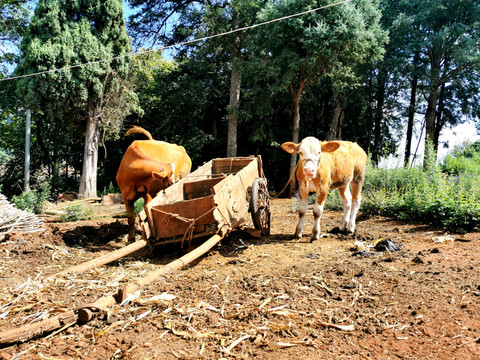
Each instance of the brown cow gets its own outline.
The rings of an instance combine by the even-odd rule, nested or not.
[[[191,167],[191,160],[182,146],[154,140],[149,132],[138,126],[133,126],[126,134],[126,136],[133,133],[141,133],[147,136],[148,140],[139,140],[133,141],[126,151],[119,167],[116,177],[117,182],[121,190],[127,213],[129,229],[128,241],[133,241],[135,237],[135,223],[134,202],[142,196],[146,204],[162,190],[190,173]]]
[[[342,199],[344,210],[344,217],[341,230],[354,233],[355,229],[355,221],[361,200],[361,194],[367,158],[365,151],[355,143],[344,141],[321,142],[313,137],[306,137],[301,143],[285,142],[280,146],[290,154],[299,153],[300,158],[296,174],[299,185],[299,196],[300,200],[299,211],[299,220],[294,237],[298,240],[302,238],[304,223],[308,202],[309,192],[316,192],[317,198],[313,211],[315,218],[311,241],[318,240],[320,235],[320,220],[323,213],[324,205],[329,189],[338,188]],[[349,185],[351,185],[352,193],[350,193]]]

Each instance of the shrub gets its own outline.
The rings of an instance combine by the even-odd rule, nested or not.
[[[115,193],[120,193],[120,191],[118,187],[113,185],[113,184],[111,181],[108,186],[103,189],[102,195],[114,194]]]
[[[18,209],[25,210],[33,212],[37,214],[42,214],[45,202],[48,201],[50,193],[50,184],[46,183],[31,190],[23,193],[17,196],[15,195],[12,197],[12,201]]]
[[[144,199],[142,198],[140,198],[135,202],[134,207],[135,215],[136,215],[142,211],[144,207]]]
[[[441,171],[445,170],[445,166],[428,166],[426,172],[419,168],[407,169],[402,168],[396,169],[384,169],[374,168],[369,164],[363,194],[362,211],[365,213],[386,215],[405,220],[416,220],[434,225],[449,231],[460,233],[477,229],[480,225],[480,184],[476,170],[478,166],[464,166],[461,171],[451,171],[446,174]],[[477,155],[473,154],[469,159],[475,159]],[[457,165],[455,169],[461,169]]]
[[[83,204],[79,203],[80,204],[75,204],[67,206],[66,210],[66,214],[60,216],[61,220],[65,222],[70,222],[88,219],[92,217],[93,213],[94,212],[90,209],[86,208]]]

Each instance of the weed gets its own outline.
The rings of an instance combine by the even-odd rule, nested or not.
[[[50,184],[46,183],[33,189],[16,196],[15,194],[12,198],[12,201],[15,205],[15,207],[22,210],[26,210],[38,214],[42,214],[45,202],[49,199],[50,191]]]
[[[66,213],[65,215],[61,215],[60,217],[63,222],[70,222],[88,219],[92,217],[93,215],[93,210],[86,208],[83,204],[79,203],[81,204],[77,204],[69,205],[66,209]]]

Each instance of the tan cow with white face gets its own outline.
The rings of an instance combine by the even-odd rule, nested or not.
[[[119,167],[116,177],[117,182],[121,190],[126,209],[129,228],[128,240],[133,241],[135,237],[135,223],[134,202],[142,196],[146,205],[156,196],[158,192],[166,188],[185,176],[190,173],[192,163],[184,148],[181,146],[160,141],[154,140],[149,132],[138,126],[133,126],[126,134],[126,136],[132,133],[143,133],[149,140],[139,140],[133,141],[126,151]]]
[[[344,215],[341,230],[354,233],[356,216],[360,206],[362,185],[363,185],[367,156],[365,152],[358,144],[346,141],[336,141],[322,142],[314,137],[307,137],[298,144],[291,142],[286,142],[281,145],[282,149],[291,154],[298,153],[300,158],[296,175],[299,185],[299,196],[300,200],[299,211],[299,220],[294,237],[298,240],[302,238],[309,193],[316,192],[317,200],[313,207],[314,219],[314,224],[311,241],[318,240],[320,235],[320,221],[329,189],[338,188],[343,201]],[[349,185],[351,186],[353,192],[350,192]]]

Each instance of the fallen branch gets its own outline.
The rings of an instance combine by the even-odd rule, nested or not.
[[[480,343],[480,337],[477,338],[469,341],[468,341],[457,346],[457,348],[460,348],[466,345],[473,343]]]
[[[30,232],[43,231],[42,227],[43,225],[42,221],[34,214],[30,212],[23,210],[18,209],[12,204],[8,201],[4,195],[0,194],[0,236],[14,231],[26,232]]]
[[[0,332],[0,346],[8,345],[13,343],[24,342],[31,339],[62,327],[68,326],[76,323],[77,319],[73,310],[69,310],[54,317],[22,327],[2,332]]]

